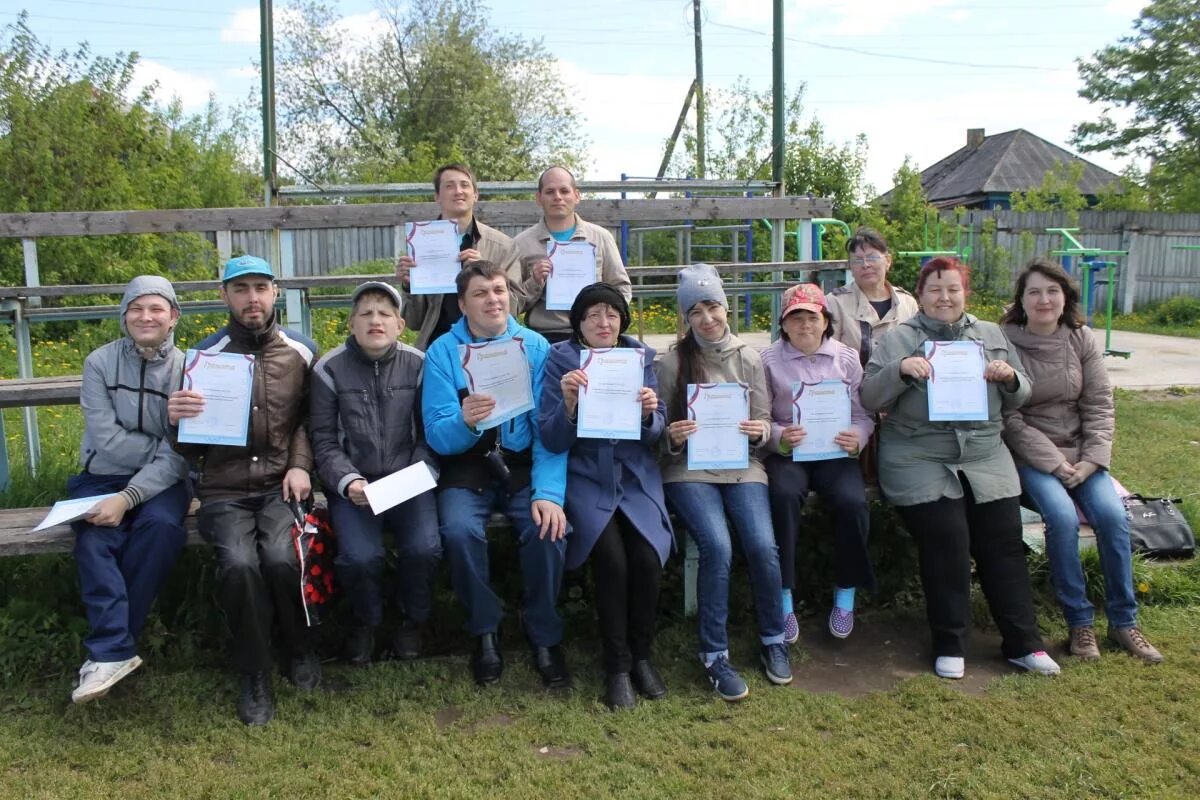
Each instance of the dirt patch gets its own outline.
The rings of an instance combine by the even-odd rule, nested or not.
[[[499,728],[508,727],[515,723],[516,717],[508,714],[500,713],[480,720],[466,727],[465,729],[467,733],[474,733],[489,728]]]
[[[891,619],[875,621],[859,616],[852,636],[846,640],[837,640],[830,635],[824,624],[814,623],[802,626],[800,639],[796,646],[803,654],[793,658],[794,688],[817,693],[830,693],[848,697],[860,697],[874,692],[889,691],[907,679],[932,674],[933,655],[930,649],[928,628],[918,620]],[[966,673],[964,679],[944,682],[946,686],[973,695],[982,694],[995,678],[1020,672],[1000,655],[1000,635],[994,632],[976,630],[971,633],[966,656]],[[1051,648],[1051,655],[1061,663],[1062,654],[1059,649]]]
[[[545,745],[534,748],[539,757],[550,759],[572,759],[584,756],[584,751],[578,747],[568,746]]]
[[[436,726],[439,730],[443,730],[454,724],[464,716],[463,710],[456,707],[448,707],[440,709],[434,713],[434,721]]]

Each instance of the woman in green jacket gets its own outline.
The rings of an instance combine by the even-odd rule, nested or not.
[[[1016,353],[998,326],[965,313],[969,269],[956,259],[940,257],[927,262],[919,274],[916,291],[922,311],[885,336],[870,358],[860,394],[864,408],[886,412],[880,430],[879,481],[886,498],[897,508],[917,545],[935,658],[935,674],[954,679],[963,677],[966,639],[971,622],[971,562],[974,558],[989,608],[1003,638],[1002,652],[1015,666],[1043,674],[1058,674],[1059,666],[1047,655],[1037,625],[1023,547],[1019,505],[1020,488],[1013,459],[1001,440],[1003,409],[1019,407],[1029,396],[1031,387]],[[978,341],[983,352],[988,418],[977,421],[930,421],[927,386],[933,370],[924,348],[927,342]]]

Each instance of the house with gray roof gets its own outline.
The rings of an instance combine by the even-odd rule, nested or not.
[[[1017,129],[988,136],[983,129],[968,129],[966,145],[921,172],[921,183],[930,205],[940,208],[1008,209],[1012,192],[1041,187],[1045,173],[1059,164],[1082,163],[1084,168],[1078,187],[1093,205],[1103,189],[1121,177],[1023,129]],[[879,199],[886,205],[891,195],[890,191]]]

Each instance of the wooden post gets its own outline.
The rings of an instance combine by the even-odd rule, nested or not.
[[[1141,234],[1136,231],[1127,231],[1125,240],[1122,244],[1122,249],[1129,251],[1123,262],[1119,279],[1121,291],[1121,314],[1127,314],[1132,313],[1136,299],[1136,291],[1137,275],[1140,262],[1144,256],[1143,251]],[[1110,293],[1113,287],[1109,287]]]
[[[41,286],[37,252],[36,240],[31,238],[22,238],[22,245],[26,286]],[[27,301],[31,307],[41,307],[41,297],[30,297]]]
[[[229,230],[218,230],[216,233],[216,247],[221,267],[226,262],[232,258],[232,232]]]

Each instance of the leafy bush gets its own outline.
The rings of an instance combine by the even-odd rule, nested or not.
[[[1151,322],[1164,325],[1200,325],[1200,299],[1187,296],[1177,296],[1144,310],[1145,315]]]

